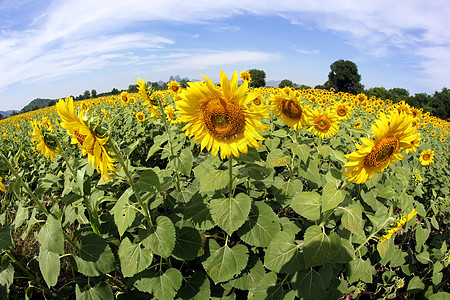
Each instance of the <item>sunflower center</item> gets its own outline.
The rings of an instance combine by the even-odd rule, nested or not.
[[[316,125],[316,129],[322,131],[326,131],[330,128],[331,124],[330,120],[326,119],[323,118],[318,121]]]
[[[242,132],[243,132],[245,124],[245,117],[240,107],[237,103],[233,103],[222,101],[219,99],[209,100],[202,109],[201,116],[203,123],[207,129],[214,137],[227,139],[232,137]]]
[[[79,130],[74,130],[74,135],[78,142],[80,146],[84,148],[87,152],[88,154],[93,155],[94,155],[94,142],[93,144],[89,150],[85,149],[83,146],[85,140],[87,136],[80,133]]]
[[[393,154],[397,150],[399,146],[399,140],[394,136],[386,137],[380,140],[370,153],[365,157],[363,162],[366,167],[378,167],[385,163]]]
[[[342,117],[346,116],[347,112],[348,111],[344,108],[340,108],[337,110],[337,114],[341,117]]]
[[[300,119],[300,118],[302,114],[302,108],[296,103],[292,100],[286,100],[288,101],[283,101],[281,105],[281,110],[283,113],[283,114],[292,119]]]
[[[428,154],[424,154],[422,158],[424,158],[422,159],[426,161],[430,159],[430,155]]]

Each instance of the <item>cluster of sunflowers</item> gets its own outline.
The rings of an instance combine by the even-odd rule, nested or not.
[[[449,123],[408,105],[403,101],[394,105],[390,100],[370,98],[363,94],[353,95],[346,93],[314,89],[298,90],[289,87],[283,88],[259,88],[249,89],[251,77],[247,71],[241,72],[242,85],[238,85],[238,74],[235,70],[230,81],[222,70],[219,86],[203,75],[204,82],[190,82],[185,90],[176,81],[168,82],[168,91],[154,91],[152,87],[139,78],[137,79],[138,94],[123,92],[118,96],[119,103],[123,106],[136,104],[138,97],[147,110],[147,114],[142,111],[134,112],[136,119],[141,123],[149,117],[155,119],[163,117],[164,122],[168,121],[173,124],[183,123],[182,131],[194,142],[200,142],[201,150],[206,149],[216,156],[219,152],[222,159],[248,152],[248,147],[258,147],[264,138],[261,134],[269,128],[268,119],[271,115],[277,117],[293,130],[297,132],[303,128],[324,140],[338,133],[340,122],[349,118],[354,111],[365,110],[367,119],[374,113],[377,119],[372,122],[373,139],[362,137],[363,145],[355,143],[357,150],[345,156],[350,160],[342,166],[349,169],[342,174],[350,181],[361,184],[387,168],[389,164],[403,158],[401,151],[408,153],[417,149],[421,140],[420,130],[425,130],[432,139],[436,135],[436,131],[429,128],[440,128],[442,133],[438,138],[443,142],[449,133]],[[79,113],[75,113],[75,106],[72,98],[62,99],[56,104],[56,110],[62,122],[56,122],[72,136],[72,143],[79,145],[82,149],[83,156],[87,154],[89,162],[102,176],[104,180],[111,180],[110,173],[114,174],[117,170],[109,141],[108,130],[99,122],[99,118],[88,113],[90,106],[100,102],[105,102],[117,108],[117,99],[101,97],[93,100],[84,101],[77,104],[81,109]],[[50,121],[44,116],[41,123],[32,118],[31,122],[33,130],[33,142],[37,142],[36,149],[53,160],[60,147]],[[434,151],[430,149],[422,152],[420,159],[423,166],[433,163]],[[353,124],[353,128],[360,128],[365,122],[359,118]],[[102,108],[101,113],[104,118],[110,119],[109,114]]]

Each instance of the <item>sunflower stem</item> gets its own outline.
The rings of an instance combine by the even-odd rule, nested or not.
[[[229,184],[228,186],[229,198],[230,200],[233,196],[233,174],[232,167],[233,163],[232,159],[233,155],[231,154],[228,160],[229,176]]]
[[[149,214],[147,205],[145,206],[135,185],[132,177],[130,173],[129,172],[127,165],[120,152],[120,151],[114,142],[112,142],[111,145],[111,149],[114,153],[118,161],[124,170],[125,174],[126,174],[127,180],[131,187],[138,201],[139,205],[140,205],[145,218],[150,227],[153,227],[153,223]]]
[[[335,209],[331,209],[327,211],[326,211],[323,219],[319,225],[319,226],[323,226],[331,215],[332,215]]]
[[[169,127],[163,105],[162,104],[162,100],[160,95],[157,95],[159,110],[160,108],[161,117],[163,121],[164,126],[168,136],[168,141],[171,153],[171,159],[175,157],[173,148],[173,144],[171,136]],[[181,191],[180,184],[179,174],[177,170],[173,170],[175,171],[176,187],[178,192],[180,192]]]
[[[98,219],[98,215],[97,211],[92,209],[86,196],[83,190],[81,190],[81,191],[83,198],[83,202],[88,212],[89,219],[91,227],[94,233],[98,235],[101,235],[100,228],[100,224]],[[77,174],[74,170],[70,164],[67,156],[59,140],[60,139],[57,139],[57,143],[60,150],[61,155],[65,161],[75,181],[80,185],[80,183]]]
[[[50,213],[45,206],[36,196],[31,190],[28,185],[24,182],[22,178],[14,168],[9,161],[3,154],[4,153],[0,153],[2,159],[4,160],[12,174],[18,179],[23,187],[32,198],[35,203],[47,216],[51,214]]]
[[[367,239],[356,249],[354,253],[355,253],[355,256],[361,248],[376,235],[379,231],[385,227],[387,223],[391,220],[391,215],[392,211],[391,211],[388,218],[385,221],[377,230],[367,237]]]

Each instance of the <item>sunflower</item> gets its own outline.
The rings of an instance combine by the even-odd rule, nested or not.
[[[158,107],[158,105],[153,103],[155,101],[149,96],[151,95],[153,94],[153,90],[150,84],[149,88],[145,82],[145,79],[143,80],[142,81],[139,77],[136,82],[138,86],[139,95],[144,102],[143,105],[145,105],[149,108],[151,113],[151,117],[155,118],[159,118],[160,114]],[[150,91],[150,95],[149,95],[149,91]]]
[[[361,120],[360,119],[356,121],[355,122],[353,126],[354,128],[358,128],[362,127],[363,124]]]
[[[402,227],[418,213],[414,208],[409,214],[404,217],[401,218],[397,221],[387,230],[383,236],[379,238],[379,242],[382,242],[387,240],[391,238],[394,233],[395,233]]]
[[[88,161],[101,175],[102,179],[112,181],[108,171],[112,173],[119,170],[114,165],[115,161],[108,153],[106,147],[109,137],[105,135],[106,130],[99,129],[95,128],[94,130],[87,126],[84,120],[84,111],[80,112],[79,117],[75,112],[73,102],[73,98],[66,98],[64,102],[61,98],[56,105],[57,111],[62,121],[60,124],[62,128],[66,129],[68,134],[73,136],[71,143],[76,144],[82,149],[82,156],[88,154]],[[105,131],[100,133],[96,131]]]
[[[178,82],[174,81],[170,81],[167,85],[168,86],[168,90],[172,93],[177,94],[181,92],[182,91],[182,87],[181,86]]]
[[[338,120],[345,120],[349,118],[351,114],[351,108],[348,102],[339,102],[335,103],[334,110],[334,111],[338,118]]]
[[[57,143],[56,138],[51,129],[50,131],[45,125],[43,127],[37,120],[33,120],[31,123],[33,130],[29,134],[34,136],[31,141],[33,142],[37,142],[36,148],[43,154],[48,157],[53,161],[56,157],[55,153],[59,151]],[[43,120],[44,125],[46,120]]]
[[[278,93],[270,95],[271,109],[275,115],[279,116],[285,124],[286,123],[291,129],[297,130],[302,128],[309,123],[309,119],[310,115],[309,109],[305,106],[303,106],[297,94],[296,90],[290,89],[281,89]]]
[[[129,99],[127,91],[122,91],[124,92],[121,92],[120,96],[120,100],[122,104],[127,104],[129,103]]]
[[[166,105],[164,109],[166,117],[169,122],[173,124],[178,124],[179,122],[179,118],[177,117],[177,113],[173,105]]]
[[[415,136],[417,137],[415,139],[411,141],[411,145],[410,147],[405,149],[405,153],[407,154],[413,151],[415,152],[417,147],[421,146],[420,145],[421,136],[420,138],[421,133],[417,133]]]
[[[411,118],[405,114],[394,111],[389,117],[382,113],[372,126],[375,138],[373,140],[361,137],[361,141],[367,146],[356,144],[358,150],[344,156],[351,160],[342,167],[351,168],[342,174],[347,177],[347,180],[360,184],[371,178],[376,173],[382,172],[391,162],[395,163],[397,159],[402,160],[403,156],[400,152],[400,150],[412,148],[411,142],[417,138],[414,128],[411,125]]]
[[[3,179],[4,178],[0,177],[0,191],[6,192],[6,190],[4,186],[2,181]]]
[[[142,112],[137,112],[136,115],[137,120],[140,122],[146,121],[145,120],[146,118],[144,113]]]
[[[322,113],[322,109],[314,109],[312,112],[312,116],[311,120],[312,126],[309,127],[308,131],[315,130],[314,135],[321,137],[322,139],[330,137],[338,132],[339,128],[337,125],[338,123],[338,117],[331,110],[327,110]]]
[[[129,97],[129,104],[135,104],[136,102],[136,98],[134,97]]]
[[[220,149],[220,158],[229,158],[232,154],[238,158],[240,152],[247,153],[248,146],[253,147],[261,146],[257,140],[265,140],[257,131],[267,131],[268,125],[263,124],[260,120],[268,117],[267,111],[250,104],[254,99],[252,94],[247,94],[248,88],[248,82],[245,82],[238,88],[238,74],[235,70],[230,82],[225,73],[221,70],[220,81],[221,87],[215,86],[210,79],[204,76],[205,82],[190,82],[188,88],[182,93],[182,100],[177,101],[177,108],[178,112],[181,116],[179,121],[188,123],[182,128],[186,135],[193,138],[192,142],[197,142],[201,141],[201,149],[205,148],[209,151],[211,150],[213,156],[216,156]]]
[[[246,70],[245,70],[241,72],[240,75],[241,80],[244,82],[244,81],[251,82],[251,74]]]
[[[434,155],[434,151],[430,150],[432,149],[427,149],[427,150],[422,152],[420,156],[420,160],[421,164],[425,166],[429,165],[433,162]]]

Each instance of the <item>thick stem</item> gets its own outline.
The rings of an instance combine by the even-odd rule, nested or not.
[[[114,144],[116,143],[111,143],[111,148],[115,155],[118,161],[124,170],[125,174],[126,174],[127,180],[131,187],[140,205],[145,218],[148,224],[152,227],[153,223],[149,214],[147,205],[145,206],[135,185],[133,179],[123,158],[118,147]]]
[[[228,188],[229,194],[229,198],[230,200],[233,196],[233,177],[232,164],[233,166],[232,158],[232,154],[231,154],[228,160],[229,166],[228,164],[229,170],[229,183]]]
[[[171,156],[173,159],[174,155],[172,138],[171,136],[169,127],[162,102],[161,96],[158,95],[157,97],[158,99],[158,103],[160,111],[164,126],[168,136],[168,141],[171,153]],[[180,190],[181,192],[180,183],[179,174],[177,170],[174,170],[175,172],[176,185],[178,193]]]

